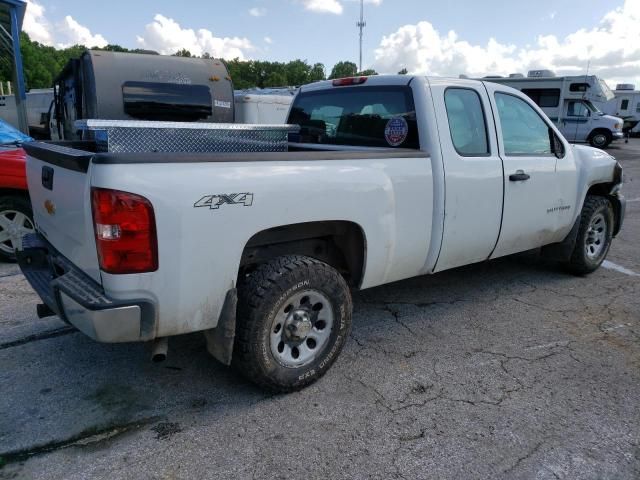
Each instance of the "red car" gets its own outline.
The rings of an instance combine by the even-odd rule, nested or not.
[[[26,155],[23,149],[15,145],[0,145],[0,260],[9,261],[15,261],[15,249],[21,245],[22,236],[35,230],[32,218],[32,211],[26,181]]]

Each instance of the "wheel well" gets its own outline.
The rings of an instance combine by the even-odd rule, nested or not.
[[[2,188],[0,188],[0,197],[12,196],[13,197],[21,197],[25,198],[29,201],[29,196],[28,191],[20,189]]]
[[[596,133],[600,133],[600,132],[610,135],[608,136],[612,136],[611,133],[611,131],[605,128],[595,128],[595,129],[591,131],[588,137],[588,139],[591,139]]]
[[[622,206],[617,196],[610,193],[615,185],[615,182],[606,182],[593,185],[589,188],[586,195],[599,196],[607,198],[612,205],[614,213],[614,223],[613,236],[617,235],[619,233],[621,226],[621,220]]]
[[[334,267],[342,274],[351,286],[358,287],[362,281],[364,266],[366,244],[364,234],[360,226],[352,222],[342,221],[319,221],[285,225],[264,230],[254,235],[247,243],[242,254],[239,273],[244,274],[254,269],[259,265],[279,256],[296,254],[308,256],[322,261]]]

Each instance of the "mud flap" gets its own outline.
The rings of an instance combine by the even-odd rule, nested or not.
[[[576,244],[579,227],[581,219],[581,215],[579,215],[571,230],[562,242],[552,244],[542,247],[541,252],[542,256],[550,260],[562,261],[566,261],[570,259]]]
[[[236,318],[236,310],[238,298],[236,287],[227,291],[227,292],[218,323],[216,328],[204,331],[207,344],[207,350],[212,356],[225,365],[230,365],[231,363],[235,334]]]

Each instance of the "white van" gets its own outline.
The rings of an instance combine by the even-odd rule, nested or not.
[[[588,142],[594,147],[605,148],[614,140],[623,138],[623,119],[604,114],[596,105],[605,103],[614,98],[614,94],[602,79],[594,75],[586,75],[557,77],[551,70],[531,70],[525,78],[523,74],[512,74],[508,77],[490,76],[482,79],[516,88],[529,96],[557,126],[564,136],[571,142]]]

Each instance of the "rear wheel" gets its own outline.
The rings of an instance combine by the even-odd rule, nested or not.
[[[9,261],[16,261],[15,250],[21,248],[23,236],[35,231],[30,203],[27,198],[16,196],[0,197],[0,260]]]
[[[301,256],[283,256],[260,266],[239,284],[238,321],[232,362],[239,372],[253,382],[272,391],[285,392],[298,390],[316,381],[329,369],[342,349],[350,332],[352,305],[349,289],[343,277],[329,265],[309,257]]]
[[[608,199],[600,196],[587,196],[581,214],[580,224],[575,247],[571,257],[567,265],[570,271],[577,274],[586,274],[595,271],[603,262],[611,245],[613,233],[613,209]]]
[[[597,148],[606,148],[610,144],[612,140],[612,136],[610,132],[604,131],[595,131],[591,136],[589,140],[590,145]]]

